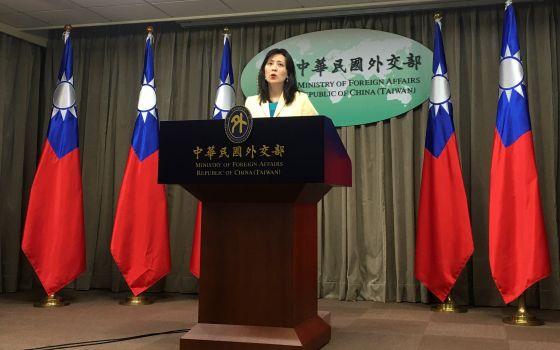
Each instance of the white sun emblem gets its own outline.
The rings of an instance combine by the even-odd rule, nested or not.
[[[53,94],[53,102],[52,100],[53,107],[52,111],[51,118],[55,116],[60,110],[63,121],[66,117],[68,112],[75,118],[77,114],[75,109],[76,99],[75,90],[73,84],[73,78],[67,79],[64,73],[60,81],[57,85]]]
[[[514,90],[520,95],[524,97],[522,86],[524,77],[524,73],[519,51],[512,55],[509,46],[507,46],[504,57],[501,57],[499,75],[499,83],[500,87],[499,91],[500,95],[505,92],[508,101],[510,101],[512,92]]]
[[[440,107],[445,109],[447,113],[449,113],[450,93],[450,89],[449,82],[447,74],[442,74],[441,64],[440,66],[439,64],[435,74],[432,78],[432,84],[431,91],[429,108],[435,107],[435,116],[439,111]]]
[[[233,88],[227,79],[225,83],[219,86],[217,93],[216,104],[217,107],[222,110],[230,109],[235,103],[234,98],[235,92]]]
[[[142,115],[144,122],[146,121],[147,116],[149,112],[153,111],[156,107],[156,93],[154,85],[154,80],[148,82],[144,82],[141,88],[139,95],[138,106],[138,110]],[[155,113],[151,113],[152,116],[156,118]]]

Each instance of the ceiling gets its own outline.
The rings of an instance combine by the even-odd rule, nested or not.
[[[298,18],[331,14],[335,12],[344,14],[394,10],[409,10],[413,8],[430,8],[479,5],[503,3],[503,0],[359,0],[184,0],[180,1],[164,0],[0,0],[0,31],[31,41],[40,39],[46,29],[63,28],[64,24],[71,24],[75,27],[108,25],[134,23],[151,23],[165,21],[175,21],[195,25],[202,23],[213,24],[238,22],[242,20],[260,19],[281,16],[285,18]]]

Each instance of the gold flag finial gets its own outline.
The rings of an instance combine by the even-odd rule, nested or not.
[[[154,30],[153,26],[149,25],[146,29],[149,34],[152,34]]]
[[[223,34],[228,34],[230,33],[230,29],[228,27],[224,27],[223,32]]]
[[[64,32],[70,32],[72,30],[72,26],[70,24],[66,24],[64,27]]]
[[[439,21],[441,21],[443,18],[441,14],[439,13],[435,13],[434,16],[434,20]]]

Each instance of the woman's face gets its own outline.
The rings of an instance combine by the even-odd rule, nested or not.
[[[284,84],[288,74],[286,67],[286,58],[281,54],[275,54],[269,58],[266,64],[264,69],[265,79],[269,84]]]

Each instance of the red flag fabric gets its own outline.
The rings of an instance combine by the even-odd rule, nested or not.
[[[202,216],[202,201],[198,201],[197,210],[194,229],[192,243],[190,263],[190,271],[196,278],[200,278],[200,266],[201,242]]]
[[[492,275],[505,303],[513,301],[530,286],[550,274],[550,261],[542,211],[527,98],[527,93],[523,80],[523,71],[518,40],[515,14],[510,0],[506,4],[500,63],[500,72],[499,97],[493,148],[490,181],[489,218],[489,258]]]
[[[158,124],[153,64],[152,35],[149,33],[146,44],[143,81],[138,106],[138,113],[132,139],[116,211],[111,246],[111,252],[130,289],[135,296],[139,295],[167,274],[170,270],[171,266],[167,212],[167,203],[165,186],[157,183],[159,148]]]
[[[505,303],[509,303],[513,301],[534,283],[550,275],[550,266],[546,235],[542,213],[537,175],[536,171],[533,147],[532,133],[528,132],[517,140],[515,144],[506,148],[497,132],[494,140],[491,173],[489,232],[489,258],[493,277]]]
[[[22,250],[31,264],[47,294],[54,294],[74,279],[85,270],[85,247],[82,185],[78,141],[78,126],[73,78],[72,47],[69,30],[64,33],[65,45],[58,77],[58,83],[53,96],[53,108],[47,134],[39,164],[32,186],[23,235]]]
[[[432,87],[422,173],[416,242],[415,269],[416,278],[421,282],[441,301],[446,298],[473,252],[473,244],[469,213],[459,158],[452,116],[452,107],[441,30],[441,23],[439,18],[436,22],[434,47]]]

